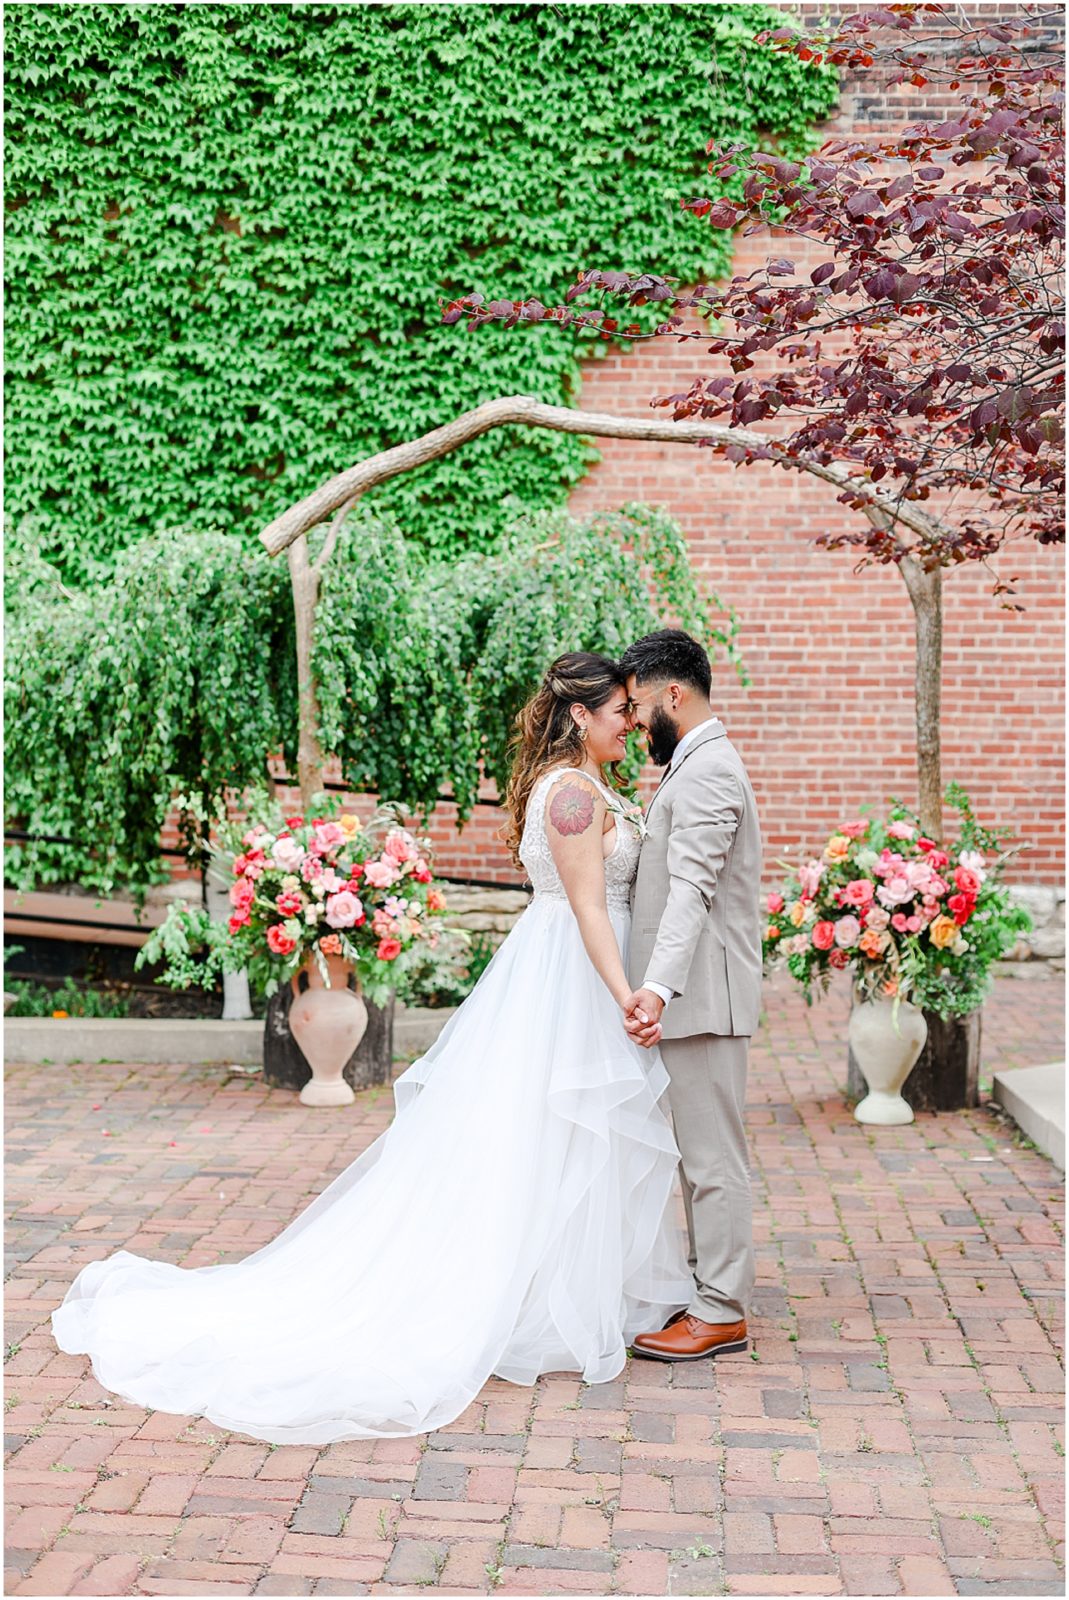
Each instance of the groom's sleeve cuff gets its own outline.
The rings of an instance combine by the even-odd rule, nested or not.
[[[644,981],[643,986],[659,996],[663,1001],[667,1005],[675,995],[676,991],[664,985],[647,979]]]

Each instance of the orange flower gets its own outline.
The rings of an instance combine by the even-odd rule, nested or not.
[[[896,976],[892,976],[885,980],[881,987],[884,995],[891,997],[897,994],[899,986],[899,981]]]
[[[69,1013],[63,1009],[57,1009],[52,1011],[52,1017],[56,1019],[65,1019],[69,1018]]]
[[[823,852],[825,860],[832,863],[841,862],[847,858],[850,848],[850,839],[842,834],[834,834],[829,839]]]
[[[958,935],[958,927],[952,918],[941,914],[931,924],[929,928],[929,935],[932,943],[938,948],[942,949],[953,943]]]
[[[773,940],[778,939],[781,935],[780,930],[774,925],[769,925],[766,930],[765,937],[769,940]]]
[[[876,960],[880,957],[891,942],[890,935],[883,931],[868,928],[862,933],[859,943],[859,947],[871,960]]]

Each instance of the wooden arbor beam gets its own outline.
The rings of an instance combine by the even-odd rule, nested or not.
[[[734,443],[767,449],[773,462],[808,473],[853,494],[894,523],[905,525],[925,544],[937,538],[942,525],[930,515],[850,473],[845,466],[792,455],[774,439],[760,433],[701,422],[674,422],[652,418],[631,418],[546,404],[530,396],[516,395],[490,401],[417,438],[373,455],[338,473],[269,523],[258,535],[270,556],[277,556],[302,535],[371,488],[443,456],[496,427],[512,425],[539,427],[569,433],[697,445],[706,440],[726,445]]]

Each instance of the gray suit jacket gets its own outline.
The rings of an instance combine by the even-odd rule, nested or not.
[[[716,718],[703,727],[652,797],[647,814],[647,830],[633,887],[629,979],[636,989],[649,979],[677,991],[663,1014],[663,1037],[671,1039],[706,1033],[749,1037],[756,1029],[760,1012],[762,949],[759,897],[762,846],[755,800],[745,768],[722,723]]]

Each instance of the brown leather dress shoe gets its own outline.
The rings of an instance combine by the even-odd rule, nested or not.
[[[729,1323],[707,1323],[685,1312],[678,1319],[674,1319],[659,1332],[640,1334],[631,1342],[634,1355],[668,1361],[698,1360],[731,1351],[743,1351],[748,1348],[747,1327],[745,1320]]]

